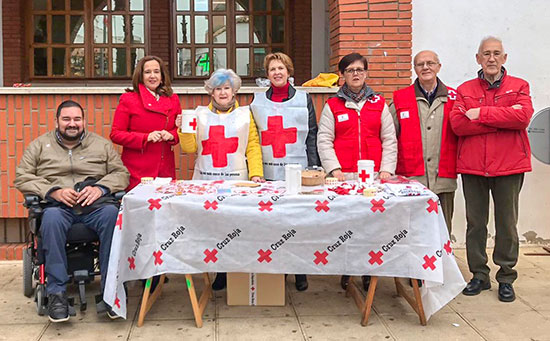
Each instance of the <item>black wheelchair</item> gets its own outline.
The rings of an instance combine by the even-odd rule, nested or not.
[[[28,209],[29,229],[29,234],[27,238],[27,247],[23,253],[23,294],[29,298],[34,295],[38,315],[48,314],[47,305],[45,263],[45,257],[42,247],[42,240],[40,231],[41,217],[48,202],[35,195],[25,195],[24,206]],[[92,230],[87,228],[81,222],[72,225],[68,232],[66,245],[67,265],[67,272],[69,276],[69,283],[74,283],[78,285],[80,307],[80,311],[84,311],[88,308],[85,292],[85,286],[94,280],[95,276],[99,276],[99,236]],[[98,313],[106,312],[107,308],[102,299],[102,295],[95,295],[96,309]],[[74,303],[74,298],[69,296],[69,316],[75,316]],[[114,197],[119,203],[125,193],[124,190],[113,194]]]

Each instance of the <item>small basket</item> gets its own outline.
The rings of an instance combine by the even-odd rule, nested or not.
[[[320,170],[303,170],[301,174],[302,180],[302,185],[305,186],[314,186],[323,185],[326,174],[324,171]]]

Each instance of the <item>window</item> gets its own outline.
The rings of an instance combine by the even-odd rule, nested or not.
[[[71,78],[126,78],[130,77],[137,62],[146,53],[146,0],[30,0],[32,8],[30,22],[32,35],[30,47],[30,75],[32,79]]]
[[[186,78],[207,77],[215,70],[219,68],[231,68],[242,77],[250,78],[264,75],[263,60],[267,53],[280,51],[288,54],[289,46],[288,28],[289,20],[289,11],[284,12],[288,5],[288,0],[175,0],[173,14],[175,45],[173,72],[176,78]]]

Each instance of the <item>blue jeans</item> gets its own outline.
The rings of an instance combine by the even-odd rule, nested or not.
[[[71,226],[76,223],[81,223],[95,232],[99,237],[100,244],[99,253],[101,280],[101,289],[103,293],[104,284],[107,273],[112,237],[118,213],[118,208],[113,205],[106,205],[86,215],[76,215],[70,208],[60,207],[51,207],[45,209],[42,217],[41,227],[41,231],[45,256],[45,270],[47,278],[47,286],[46,291],[48,295],[66,291],[66,285],[69,280],[67,272],[67,260],[65,248],[66,244],[67,234]]]

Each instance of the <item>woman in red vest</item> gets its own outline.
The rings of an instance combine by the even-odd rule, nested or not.
[[[121,158],[130,173],[130,183],[127,192],[140,183],[142,177],[168,177],[175,178],[175,161],[173,147],[179,143],[175,121],[176,117],[181,111],[180,101],[177,95],[173,93],[167,68],[159,57],[153,56],[146,56],[139,61],[134,71],[132,82],[132,89],[126,89],[126,93],[121,96],[115,112],[110,138],[116,144],[123,146]]]
[[[321,163],[326,172],[341,181],[357,179],[357,164],[359,160],[373,160],[380,179],[387,179],[395,172],[397,157],[397,142],[393,119],[382,95],[376,93],[365,83],[368,64],[366,58],[357,53],[352,53],[343,57],[338,64],[339,71],[344,78],[345,82],[336,95],[328,100],[323,109],[319,123],[317,143]],[[370,276],[363,276],[363,285],[366,291],[370,282]],[[342,276],[341,285],[345,290],[349,280],[349,276]]]

